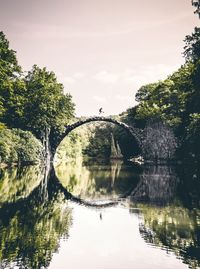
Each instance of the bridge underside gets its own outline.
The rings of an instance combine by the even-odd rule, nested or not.
[[[94,117],[90,117],[76,122],[72,124],[66,126],[65,132],[63,133],[57,145],[58,146],[65,137],[72,131],[78,127],[79,127],[87,123],[94,122],[108,122],[116,125],[121,127],[123,129],[134,138],[137,143],[139,148],[141,148],[141,141],[142,143],[141,135],[142,135],[140,130],[137,128],[130,126],[111,117],[103,117],[98,116]]]

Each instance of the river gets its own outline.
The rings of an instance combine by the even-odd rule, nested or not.
[[[38,269],[42,268],[57,269],[104,268],[127,269],[131,268],[144,269],[173,269],[200,268],[200,187],[199,168],[190,169],[186,167],[164,166],[155,166],[151,165],[137,166],[130,163],[115,162],[99,164],[86,162],[79,160],[74,162],[57,166],[48,173],[38,166],[19,168],[0,169],[0,268],[4,269],[11,268],[23,268]]]

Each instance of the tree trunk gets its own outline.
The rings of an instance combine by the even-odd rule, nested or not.
[[[46,126],[42,135],[42,142],[44,151],[43,155],[44,159],[44,161],[46,164],[46,165],[53,161],[53,155],[51,151],[50,138],[49,140],[50,134],[50,128],[47,127]]]

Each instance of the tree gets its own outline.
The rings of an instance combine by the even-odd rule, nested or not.
[[[200,58],[200,29],[199,27],[195,27],[194,31],[195,32],[190,35],[187,35],[185,38],[185,40],[184,53],[183,53],[185,58],[187,62],[191,61],[195,62],[199,60]]]
[[[152,83],[150,84],[144,85],[140,88],[136,94],[135,98],[137,102],[140,102],[150,100],[148,99],[152,97],[151,96],[152,92],[156,89],[154,88],[157,87],[159,83]]]
[[[148,123],[152,118],[160,119],[171,126],[179,139],[180,153],[181,157],[185,156],[194,157],[200,161],[200,152],[199,143],[200,137],[199,133],[200,123],[200,28],[196,26],[192,34],[185,37],[185,43],[183,55],[184,55],[186,62],[179,70],[175,72],[165,80],[150,84],[141,87],[136,95],[136,99],[139,103],[136,109],[136,118],[144,121]],[[193,0],[192,4],[196,9],[195,13],[200,14],[200,0]]]
[[[39,139],[44,141],[48,144],[50,136],[50,145],[56,144],[57,136],[61,133],[63,128],[74,115],[74,105],[70,94],[64,94],[64,88],[62,84],[58,82],[54,73],[46,70],[46,68],[39,68],[38,66],[34,65],[31,71],[25,76],[24,75],[21,68],[18,64],[16,56],[16,52],[9,48],[9,43],[4,34],[0,31],[0,128],[2,129],[6,126],[11,128],[15,127],[33,132]],[[45,148],[50,147],[47,144]]]
[[[56,77],[54,73],[46,70],[46,68],[39,68],[38,66],[34,65],[31,71],[27,75],[24,79],[26,87],[26,101],[24,109],[24,121],[26,127],[34,133],[35,133],[38,138],[43,139],[45,135],[46,142],[50,138],[51,147],[53,146],[58,135],[62,132],[63,128],[70,120],[74,115],[74,105],[70,94],[64,94],[64,88],[62,84],[58,82]]]
[[[183,66],[176,72],[170,76],[165,80],[157,83],[149,84],[140,88],[136,96],[138,102],[140,102],[137,108],[137,118],[143,119],[158,118],[162,119],[170,125],[174,127],[178,127],[182,120],[185,109],[186,98],[190,94],[191,86],[191,73],[192,65],[187,65]]]
[[[14,129],[5,129],[1,130],[0,135],[0,162],[9,163],[23,163],[27,162],[31,163],[35,163],[40,161],[42,157],[42,145],[40,141],[33,136],[33,134],[27,131],[21,131],[23,130],[12,128]]]
[[[18,64],[15,51],[9,48],[9,42],[6,38],[3,32],[1,30],[0,35],[0,78],[8,78],[6,77],[12,78],[14,79],[19,72],[20,74],[21,68]]]
[[[183,135],[183,145],[182,149],[191,157],[195,158],[196,160],[200,161],[200,150],[199,146],[200,134],[199,132],[200,128],[200,28],[195,26],[194,32],[190,35],[186,36],[185,41],[184,54],[186,62],[193,62],[193,68],[191,76],[191,92],[186,101],[185,125],[185,129]],[[192,5],[196,7],[195,13],[199,14],[200,18],[200,0],[193,0]]]
[[[21,123],[21,118],[23,114],[24,97],[23,94],[25,90],[25,84],[21,78],[22,72],[21,68],[18,64],[15,51],[9,48],[9,43],[5,36],[3,32],[0,32],[0,121],[9,126],[14,127],[19,127]]]
[[[199,132],[200,98],[200,64],[199,60],[194,62],[188,62],[166,79],[157,83],[147,85],[140,88],[137,94],[137,99],[139,102],[137,109],[136,117],[139,119],[144,119],[147,123],[153,119],[160,119],[165,123],[170,125],[178,138],[180,148],[179,152],[181,157],[188,155],[189,156],[199,156],[199,149],[194,146],[199,144],[196,142],[199,141]],[[149,147],[146,151],[150,152]]]
[[[112,131],[112,127],[109,125],[105,123],[106,124],[100,124],[98,123],[93,126],[92,135],[89,137],[88,142],[89,142],[85,149],[83,151],[84,155],[86,155],[93,158],[102,159],[109,159],[110,155],[110,148],[111,138],[110,134]],[[89,127],[88,130],[89,132]]]

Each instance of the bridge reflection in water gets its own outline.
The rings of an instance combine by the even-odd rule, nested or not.
[[[70,235],[70,228],[76,220],[73,217],[73,203],[77,203],[81,206],[99,211],[101,217],[102,209],[115,206],[128,208],[130,214],[139,214],[140,223],[139,228],[141,236],[147,244],[156,246],[167,251],[172,251],[192,268],[197,268],[200,264],[200,222],[200,211],[197,204],[194,205],[192,188],[187,202],[182,200],[184,185],[189,183],[183,178],[179,178],[175,171],[175,167],[161,166],[147,166],[142,169],[129,164],[124,165],[120,162],[115,162],[108,165],[102,164],[90,165],[79,162],[56,167],[56,171],[52,168],[48,176],[39,167],[35,166],[19,170],[15,169],[5,169],[0,171],[0,256],[1,268],[32,268],[48,268],[54,253],[58,252],[61,238],[67,240]],[[196,189],[200,185],[195,185]]]

